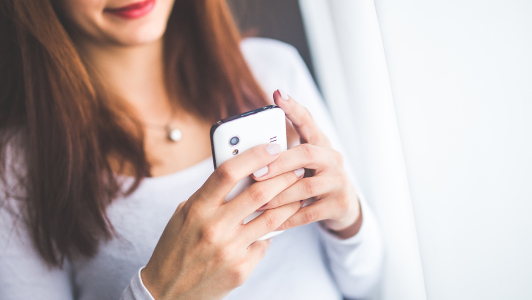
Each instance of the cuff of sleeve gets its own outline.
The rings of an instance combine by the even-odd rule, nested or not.
[[[155,300],[153,297],[144,285],[141,278],[141,272],[145,267],[141,267],[138,271],[136,275],[132,278],[128,287],[124,292],[122,299],[127,300]]]
[[[384,255],[384,250],[377,221],[370,208],[361,199],[361,208],[363,215],[363,220],[359,232],[350,238],[342,239],[328,231],[320,225],[316,224],[318,228],[318,234],[321,239],[330,268],[333,275],[344,296],[348,298],[367,299],[377,285],[382,273],[382,266]]]

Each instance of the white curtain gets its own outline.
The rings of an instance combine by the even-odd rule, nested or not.
[[[318,0],[299,0],[319,83],[357,172],[359,185],[378,216],[387,242],[387,259],[384,281],[377,299],[484,300],[513,299],[532,300],[532,7],[532,0],[484,1],[474,0],[425,1],[421,0]]]
[[[358,184],[379,218],[387,249],[384,280],[376,299],[413,300],[426,299],[420,256],[405,165],[392,96],[385,56],[373,0],[299,0],[318,81],[345,146],[352,155],[351,159],[358,176]]]

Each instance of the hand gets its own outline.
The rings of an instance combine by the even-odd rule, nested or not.
[[[155,299],[221,299],[233,289],[244,283],[264,255],[270,240],[256,241],[261,237],[274,230],[297,211],[301,205],[297,202],[267,211],[249,223],[243,224],[243,220],[282,191],[302,178],[291,170],[276,176],[269,176],[270,179],[255,183],[228,203],[223,199],[237,182],[278,158],[281,147],[275,144],[256,146],[229,160],[216,169],[200,189],[186,201],[179,205],[166,227],[148,263],[141,273],[142,281]]]
[[[284,93],[278,90],[274,92],[274,102],[285,111],[287,118],[291,121],[301,140],[301,144],[280,154],[279,158],[268,165],[269,173],[259,178],[254,178],[258,181],[263,181],[288,171],[304,167],[310,176],[299,181],[276,196],[265,206],[259,210],[266,210],[310,198],[315,198],[315,202],[302,208],[282,224],[278,229],[281,230],[303,225],[320,220],[323,226],[342,238],[347,238],[356,234],[360,228],[362,221],[360,205],[354,188],[348,178],[344,168],[342,155],[333,149],[328,139],[318,127],[308,110]]]

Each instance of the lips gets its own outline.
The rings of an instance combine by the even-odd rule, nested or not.
[[[147,0],[138,2],[125,6],[117,8],[106,8],[103,12],[109,13],[116,16],[127,19],[134,19],[139,18],[149,13],[153,8],[155,4],[155,0]]]

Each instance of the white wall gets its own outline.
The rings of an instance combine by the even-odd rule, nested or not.
[[[351,152],[364,192],[379,216],[388,244],[387,272],[379,299],[422,299],[426,297],[431,300],[446,299],[532,299],[532,1],[524,0],[485,1],[463,0],[430,1],[414,0],[375,0],[375,8],[372,0],[300,0],[314,61],[322,89]]]
[[[376,5],[390,77],[416,221],[428,299],[532,299],[532,1],[522,0],[489,1],[459,0],[434,1],[412,0],[377,0]]]

